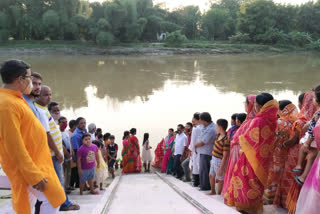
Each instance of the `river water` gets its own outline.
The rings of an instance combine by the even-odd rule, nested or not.
[[[61,114],[70,120],[81,116],[87,118],[87,125],[93,122],[105,132],[110,132],[116,136],[116,142],[120,145],[123,132],[133,127],[137,128],[138,132],[137,136],[142,142],[143,132],[150,132],[150,142],[154,149],[159,141],[166,135],[168,128],[176,128],[177,124],[191,121],[193,113],[207,111],[211,113],[214,121],[220,118],[229,119],[232,114],[243,112],[245,96],[249,94],[257,94],[261,92],[271,92],[277,100],[288,99],[296,104],[299,93],[309,90],[320,83],[320,56],[311,54],[267,55],[227,55],[205,56],[162,56],[118,57],[102,56],[68,56],[62,55],[28,56],[24,55],[19,57],[32,65],[32,71],[41,73],[44,78],[43,83],[52,88],[53,100],[59,103],[62,110]],[[0,61],[14,57],[1,55]]]

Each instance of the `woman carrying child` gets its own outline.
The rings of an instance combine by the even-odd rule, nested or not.
[[[314,162],[312,167],[307,177],[301,190],[297,204],[296,214],[300,214],[306,213],[311,214],[318,214],[320,209],[320,203],[318,203],[320,199],[320,153],[318,153],[318,155]],[[318,121],[314,129],[313,128],[314,139],[316,143],[318,148],[320,148],[320,120],[318,120]],[[319,105],[320,103],[320,88],[319,86],[315,89],[316,97],[316,101]]]

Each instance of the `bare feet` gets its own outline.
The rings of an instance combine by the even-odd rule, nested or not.
[[[211,192],[207,193],[207,195],[216,195],[216,193],[214,192]]]

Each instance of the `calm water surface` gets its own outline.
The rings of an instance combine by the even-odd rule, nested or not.
[[[233,55],[205,56],[127,57],[88,56],[70,56],[18,56],[32,65],[32,71],[41,73],[44,78],[44,83],[52,88],[53,100],[61,104],[62,114],[70,120],[81,116],[87,118],[87,124],[93,122],[105,132],[110,132],[116,135],[116,143],[121,144],[122,132],[136,126],[138,130],[138,136],[142,142],[143,132],[149,132],[151,143],[154,149],[161,138],[165,136],[168,128],[176,128],[176,124],[189,122],[194,112],[209,111],[213,117],[214,121],[220,118],[230,119],[231,114],[243,112],[245,96],[249,94],[255,94],[266,91],[272,93],[277,100],[288,99],[296,104],[298,94],[309,90],[320,82],[320,55]],[[1,62],[14,56],[0,56]]]

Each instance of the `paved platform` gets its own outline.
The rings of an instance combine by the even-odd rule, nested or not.
[[[185,183],[170,176],[158,173],[156,174],[138,174],[124,175],[115,178],[109,187],[98,195],[94,195],[86,194],[81,196],[78,191],[74,191],[69,197],[71,201],[77,203],[81,206],[81,210],[77,211],[61,212],[59,213],[72,214],[123,214],[129,212],[135,214],[177,214],[181,213],[188,214],[195,214],[199,213],[212,214],[229,214],[238,213],[235,209],[224,205],[222,196],[209,196],[205,194],[207,192],[201,192],[196,188],[192,187],[189,183]],[[13,214],[14,212],[11,205],[11,200],[7,199],[5,202],[0,204],[0,213]],[[285,210],[276,208],[273,206],[264,206],[264,214],[283,214],[287,213]],[[6,190],[5,195],[11,193]]]

